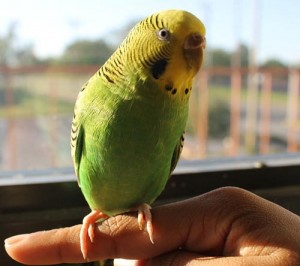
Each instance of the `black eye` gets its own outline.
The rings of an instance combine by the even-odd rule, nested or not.
[[[158,32],[158,37],[160,40],[167,41],[170,39],[170,32],[166,29],[160,29]]]

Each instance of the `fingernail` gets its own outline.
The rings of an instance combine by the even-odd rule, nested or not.
[[[24,239],[29,235],[27,234],[20,234],[22,235],[18,235],[5,239],[4,241],[5,247],[9,247],[13,245],[18,243]]]

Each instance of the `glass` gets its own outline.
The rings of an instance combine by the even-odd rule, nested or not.
[[[217,1],[207,2],[199,4],[198,0],[183,4],[179,1],[165,2],[166,8],[176,7],[189,10],[201,18],[207,26],[207,46],[204,66],[195,81],[190,102],[190,113],[186,130],[185,143],[181,159],[188,160],[218,158],[235,158],[263,154],[283,154],[299,152],[300,131],[299,124],[299,111],[300,69],[292,61],[287,64],[282,59],[258,60],[257,54],[267,50],[258,46],[260,33],[264,25],[274,21],[274,10],[293,7],[291,5],[272,4],[272,9],[256,0],[253,5],[249,2],[230,1],[225,5]],[[68,32],[69,43],[61,53],[47,57],[39,55],[47,52],[48,47],[38,53],[34,48],[35,42],[31,45],[24,45],[24,41],[18,37],[18,26],[26,27],[27,20],[19,13],[11,14],[10,24],[5,23],[0,33],[0,171],[32,170],[72,168],[70,149],[70,130],[74,104],[80,88],[108,57],[128,31],[128,25],[132,25],[136,19],[163,8],[155,4],[150,8],[139,8],[138,2],[131,0],[137,7],[136,11],[119,30],[109,28],[101,39],[85,37],[82,30],[85,24],[96,26],[95,21],[91,20],[100,9],[91,10],[91,15],[73,14],[72,20],[68,14],[59,13],[60,23],[42,18],[40,22],[46,31],[58,30],[58,25]],[[241,36],[247,27],[253,28],[253,41],[247,40],[247,45],[241,45]],[[233,38],[237,48],[227,49],[218,39],[221,34],[225,38]],[[224,25],[228,31],[214,35],[215,27],[223,24],[220,17],[233,26]],[[282,40],[275,37],[272,48],[283,55],[289,51],[276,44]],[[288,14],[295,25],[300,25],[299,16],[293,12],[295,8]],[[241,15],[249,9],[254,11],[243,19],[244,24],[240,23]],[[284,43],[294,49],[294,42],[287,38]],[[109,27],[109,19],[100,25],[101,29]],[[44,7],[37,5],[36,9],[45,14]],[[226,20],[232,18],[223,9],[233,12],[232,21]],[[78,10],[82,3],[78,1],[73,10]],[[50,11],[56,4],[46,3]],[[111,13],[111,21],[119,15]],[[112,4],[108,3],[104,8],[110,8]],[[282,28],[274,27],[279,33]],[[289,38],[296,38],[293,33]],[[282,24],[288,20],[281,19]],[[13,23],[14,19],[21,22]],[[279,36],[276,31],[273,36]],[[61,39],[61,33],[57,38]]]

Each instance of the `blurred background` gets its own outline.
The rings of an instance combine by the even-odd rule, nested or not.
[[[283,154],[300,152],[299,94],[300,86],[300,2],[296,0],[285,1],[275,0],[188,0],[143,1],[133,0],[124,1],[70,0],[61,1],[55,0],[11,0],[2,2],[0,12],[0,171],[59,169],[72,166],[70,151],[70,131],[74,102],[82,85],[106,60],[118,46],[135,23],[158,10],[178,8],[192,12],[205,23],[207,31],[207,45],[204,65],[195,82],[190,104],[190,115],[186,132],[186,141],[181,159],[189,160],[211,158],[238,158],[261,154]]]

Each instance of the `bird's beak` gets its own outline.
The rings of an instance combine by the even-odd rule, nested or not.
[[[184,44],[184,49],[188,50],[192,49],[191,50],[200,48],[205,49],[206,43],[206,38],[198,33],[193,33],[186,37]]]
[[[183,52],[185,59],[187,63],[187,68],[190,69],[194,69],[195,73],[198,72],[199,69],[202,63],[203,57],[203,49],[204,49],[206,45],[206,38],[198,33],[192,33],[187,36],[184,41],[183,48]]]

